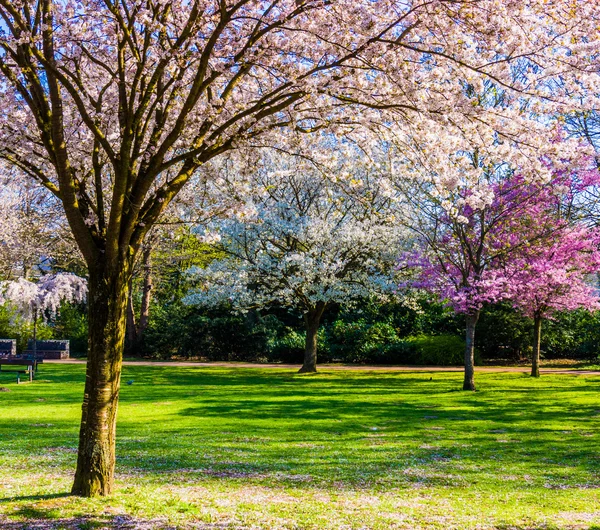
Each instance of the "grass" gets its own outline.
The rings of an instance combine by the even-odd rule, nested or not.
[[[9,528],[227,528],[294,529],[349,528],[530,529],[600,528],[600,376],[548,375],[536,380],[519,373],[489,373],[477,375],[478,393],[463,393],[460,373],[332,371],[304,377],[288,370],[151,367],[125,367],[122,380],[135,383],[122,386],[118,430],[117,491],[109,498],[83,499],[68,495],[74,466],[84,371],[82,365],[43,365],[35,383],[16,385],[12,374],[0,375],[0,407],[0,528]]]

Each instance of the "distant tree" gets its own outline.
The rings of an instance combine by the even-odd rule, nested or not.
[[[406,268],[417,267],[417,276],[404,284],[425,289],[448,301],[456,311],[466,315],[466,338],[464,390],[475,390],[474,369],[475,328],[484,304],[510,299],[513,295],[522,301],[527,297],[527,271],[520,275],[518,270],[553,268],[547,260],[554,259],[556,264],[567,257],[552,257],[552,249],[556,241],[561,241],[574,252],[577,247],[571,239],[568,245],[562,238],[569,238],[563,209],[573,202],[571,182],[580,174],[588,175],[586,168],[578,174],[559,172],[550,183],[527,182],[519,175],[502,176],[480,188],[457,186],[451,194],[440,195],[435,188],[421,188],[421,195],[413,195],[413,200],[420,201],[419,221],[412,226],[417,233],[416,250],[403,257],[401,265]],[[539,279],[538,287],[541,296],[545,288],[554,293],[550,275]],[[587,184],[580,191],[594,182],[586,179]],[[576,254],[569,251],[568,256],[574,258]],[[582,271],[588,270],[581,261]],[[521,290],[512,291],[522,284]]]
[[[13,175],[9,178],[0,172],[0,279],[35,278],[54,270],[80,271],[83,267],[83,260],[69,231],[64,214],[55,197],[26,180]]]
[[[36,348],[38,318],[46,319],[56,316],[62,302],[73,303],[83,303],[87,298],[88,289],[86,280],[72,273],[59,273],[42,276],[37,283],[21,278],[14,280],[7,280],[0,282],[0,305],[9,305],[26,319],[33,322],[34,353]]]
[[[256,172],[250,185],[253,190],[243,210],[236,216],[213,222],[205,235],[206,240],[217,242],[227,258],[213,261],[206,269],[195,269],[194,273],[201,286],[188,296],[187,303],[209,305],[228,303],[238,308],[261,307],[274,303],[298,309],[303,313],[306,335],[304,362],[299,372],[315,372],[317,368],[317,336],[324,311],[333,304],[344,304],[374,296],[384,297],[392,295],[395,285],[393,280],[396,257],[404,242],[405,232],[400,228],[393,214],[393,199],[378,185],[376,176],[360,172],[358,163],[351,164],[356,172],[350,182],[349,190],[329,181],[308,164],[295,161],[285,162],[270,160],[265,155],[262,168]]]
[[[596,275],[600,270],[600,231],[583,225],[575,227],[559,226],[550,237],[534,241],[521,251],[511,255],[503,270],[507,280],[507,291],[506,298],[510,299],[516,309],[534,320],[534,334],[531,377],[539,377],[540,351],[542,321],[556,312],[582,308],[590,310],[600,309]]]

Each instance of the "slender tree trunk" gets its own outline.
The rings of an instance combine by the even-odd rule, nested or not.
[[[144,333],[147,328],[149,319],[153,285],[151,253],[153,249],[149,246],[145,246],[143,252],[143,266],[144,282],[140,312],[140,316],[136,339],[138,344],[143,338]]]
[[[126,339],[125,348],[128,354],[135,354],[135,348],[137,340],[137,327],[135,314],[135,310],[133,302],[133,294],[132,283],[130,280],[128,288],[127,314],[126,327]]]
[[[132,282],[129,283],[129,293],[127,307],[127,330],[125,347],[127,354],[136,356],[140,354],[140,345],[149,321],[153,284],[151,255],[152,251],[152,247],[146,246],[143,251],[142,260],[143,288],[141,305],[140,310],[139,321],[136,322],[135,310],[133,302],[133,293]]]
[[[531,377],[540,377],[539,367],[540,363],[541,336],[542,319],[541,315],[536,314],[534,318],[534,340],[532,356],[532,364]]]
[[[306,329],[306,336],[304,362],[298,373],[313,373],[317,372],[316,364],[317,362],[317,346],[318,332],[320,325],[320,320],[326,306],[325,302],[318,302],[315,306],[306,312],[304,316],[304,320]]]
[[[465,368],[463,390],[475,391],[476,390],[474,378],[474,361],[475,339],[475,330],[480,312],[478,311],[466,315],[466,336],[465,359]]]
[[[115,434],[123,348],[125,335],[130,264],[123,264],[112,274],[108,274],[100,264],[95,270],[90,270],[88,314],[89,324],[89,347],[85,388],[82,413],[77,464],[72,493],[84,496],[108,495],[112,492],[115,466]]]

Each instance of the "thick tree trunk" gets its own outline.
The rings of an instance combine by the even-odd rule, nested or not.
[[[306,312],[304,316],[304,320],[306,329],[306,335],[304,361],[299,373],[313,373],[317,372],[316,364],[317,362],[317,344],[318,332],[320,325],[320,320],[326,306],[325,302],[318,302],[315,306]]]
[[[109,275],[100,266],[95,270],[90,270],[88,311],[89,325],[89,346],[77,464],[72,493],[85,496],[110,495],[113,487],[115,462],[115,434],[123,348],[125,335],[129,277],[129,265],[124,265],[113,274]]]
[[[463,390],[475,391],[476,389],[474,379],[474,361],[475,339],[475,330],[480,311],[478,311],[466,315],[466,336],[465,359],[465,366]]]
[[[534,320],[534,340],[532,356],[532,364],[531,377],[540,377],[539,367],[540,363],[541,336],[542,319],[541,315],[535,315]]]

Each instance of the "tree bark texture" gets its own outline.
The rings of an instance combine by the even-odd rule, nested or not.
[[[306,312],[304,316],[304,320],[306,329],[306,337],[304,359],[303,364],[298,373],[313,373],[317,372],[317,352],[318,332],[322,315],[326,306],[325,302],[318,302],[317,304]]]
[[[474,378],[474,362],[475,340],[475,331],[480,312],[478,311],[466,315],[466,336],[465,359],[465,366],[463,390],[475,391],[476,390]]]
[[[540,377],[539,367],[540,363],[541,337],[542,317],[539,315],[535,315],[534,320],[534,340],[532,356],[532,364],[531,377]]]
[[[129,266],[124,264],[116,272],[109,274],[100,266],[94,270],[90,270],[88,315],[89,323],[89,347],[76,473],[72,490],[73,494],[85,496],[110,495],[113,487],[115,463],[115,441],[117,412],[123,349],[125,336],[129,278]]]

